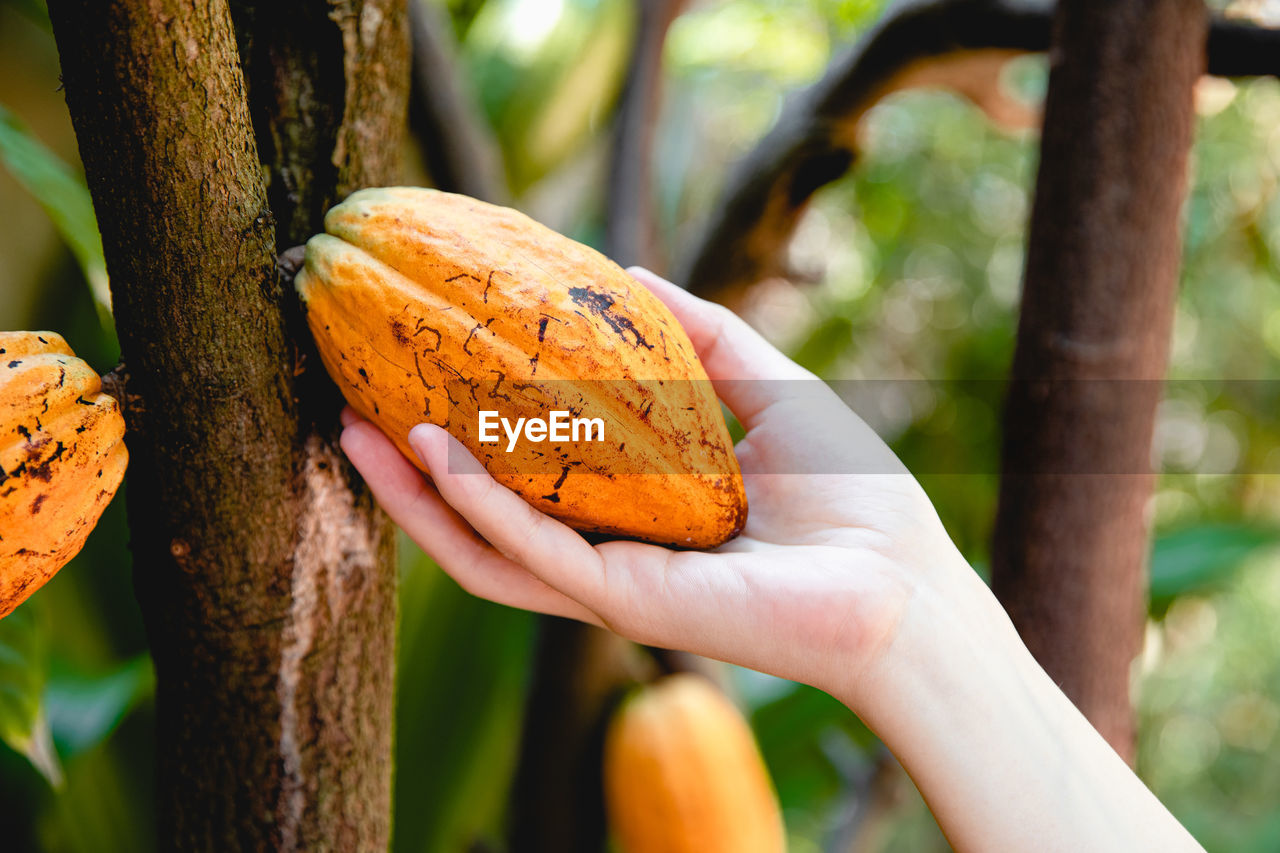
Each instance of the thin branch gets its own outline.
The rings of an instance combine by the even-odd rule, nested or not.
[[[571,620],[545,616],[539,620],[538,646],[525,713],[520,757],[512,787],[509,812],[508,847],[514,853],[556,850],[586,853],[605,850],[606,835],[602,772],[603,742],[608,722],[627,687],[654,675],[654,663],[629,642],[608,631]]]
[[[651,181],[654,133],[661,102],[662,57],[667,31],[684,6],[686,0],[649,0],[638,4],[638,20],[625,84],[614,123],[609,168],[605,240],[606,254],[623,266],[640,264],[661,272],[662,263],[658,250]]]
[[[1213,20],[1210,26],[1207,43],[1207,73],[1220,77],[1259,77],[1280,75],[1280,31],[1234,20]]]
[[[428,170],[439,189],[468,195],[495,203],[505,203],[509,198],[503,162],[499,147],[462,75],[445,10],[431,0],[408,0],[413,44],[413,99],[410,114],[411,124],[423,148]]]
[[[723,667],[708,659],[685,651],[648,646],[643,646],[644,650],[648,653],[657,666],[661,674],[666,675],[685,672],[695,672],[725,688]]]
[[[1011,57],[1048,49],[1054,3],[1037,0],[918,0],[899,5],[849,51],[834,62],[820,81],[792,97],[776,125],[732,171],[720,202],[710,216],[702,236],[678,271],[677,280],[701,295],[725,301],[757,281],[775,275],[785,275],[784,250],[810,198],[818,189],[842,176],[858,158],[857,123],[882,97],[918,85],[956,88],[998,120],[1021,122],[1021,117],[994,87],[994,71]],[[1274,75],[1280,72],[1280,32],[1234,22],[1214,20],[1208,39],[1208,73],[1223,76]]]

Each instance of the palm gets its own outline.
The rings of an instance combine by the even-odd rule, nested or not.
[[[929,564],[921,555],[947,539],[920,488],[883,443],[826,386],[782,356],[735,317],[647,275],[640,279],[671,307],[686,328],[719,393],[749,431],[737,448],[751,509],[743,534],[714,552],[679,552],[653,545],[618,541],[594,546],[494,482],[469,455],[470,473],[460,471],[444,430],[423,424],[408,439],[433,475],[430,482],[373,426],[346,412],[343,447],[392,518],[467,590],[502,603],[604,625],[642,643],[683,649],[821,685],[837,670],[861,669],[891,640],[916,581],[905,567]]]

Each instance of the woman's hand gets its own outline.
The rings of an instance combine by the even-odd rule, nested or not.
[[[632,541],[593,545],[498,484],[438,426],[415,426],[408,439],[432,475],[428,481],[375,426],[346,411],[342,446],[391,517],[466,589],[497,602],[603,625],[642,643],[691,651],[818,686],[842,700],[871,726],[907,768],[955,849],[982,851],[1177,851],[1200,849],[1037,665],[997,602],[953,547],[923,491],[882,442],[831,391],[772,347],[735,316],[639,269],[632,273],[669,306],[689,334],[720,396],[748,430],[736,449],[751,506],[743,534],[713,553],[679,552]]]
[[[348,413],[342,446],[391,517],[468,591],[504,604],[588,621],[645,644],[687,650],[842,692],[849,683],[865,684],[899,631],[910,601],[923,586],[973,575],[955,551],[925,494],[878,437],[819,380],[792,363],[731,312],[695,297],[645,271],[632,273],[671,308],[690,336],[718,392],[748,431],[736,448],[748,496],[749,514],[743,534],[714,553],[672,551],[658,546],[621,541],[592,546],[575,531],[536,510],[492,478],[440,428],[423,424],[408,439],[432,475],[429,481],[372,425]],[[788,473],[806,471],[866,471],[862,474]]]

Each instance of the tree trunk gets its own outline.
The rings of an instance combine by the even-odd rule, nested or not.
[[[358,188],[392,184],[400,181],[408,91],[409,57],[406,0],[230,0],[260,157],[267,169],[268,200],[277,221],[277,237],[280,250],[300,244],[323,228],[324,212]]]
[[[1035,656],[1119,753],[1132,759],[1133,733],[1129,695],[1131,663],[1140,649],[1144,615],[1144,566],[1148,540],[1146,509],[1153,485],[1149,459],[1155,412],[1165,371],[1180,258],[1180,207],[1185,194],[1193,121],[1193,86],[1204,70],[1207,12],[1199,0],[1079,0],[1061,3],[1056,17],[1042,151],[1032,216],[1022,308],[1005,420],[1001,489],[993,552],[993,586]]]
[[[103,238],[128,383],[129,505],[136,591],[145,620],[157,673],[159,844],[162,849],[383,849],[389,839],[395,584],[392,529],[332,445],[334,402],[309,400],[294,377],[297,354],[286,317],[294,299],[276,276],[276,240],[229,12],[224,0],[52,0],[50,8],[68,102]],[[353,85],[358,56],[402,25],[394,19],[378,19],[379,5],[335,4],[332,28],[341,32],[343,89],[332,173],[316,187],[301,178],[292,184],[280,164],[311,152],[283,134],[269,165],[283,238],[306,233],[335,193],[394,171],[366,165],[395,153],[380,142],[377,156],[361,150],[361,127],[394,128],[403,115],[394,63]],[[325,139],[335,125],[330,121],[316,132]],[[328,414],[316,431],[315,411]]]

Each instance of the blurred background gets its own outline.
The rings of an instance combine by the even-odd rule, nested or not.
[[[1280,848],[1280,481],[1280,82],[1204,79],[1197,94],[1198,123],[1171,375],[1156,440],[1161,477],[1155,499],[1150,612],[1145,649],[1132,674],[1140,727],[1138,769],[1157,794],[1210,850],[1273,851]],[[913,91],[887,98],[862,121],[862,155],[851,173],[820,192],[790,247],[792,266],[804,275],[762,281],[737,306],[763,333],[807,367],[829,379],[1002,380],[1011,360],[1038,134],[994,126],[973,104],[943,92]],[[0,627],[0,816],[8,850],[143,851],[152,843],[152,676],[131,582],[124,500],[116,498],[80,556]],[[500,842],[531,658],[533,617],[472,599],[406,542],[402,550],[395,829],[396,851],[497,849]],[[461,72],[499,142],[516,206],[577,239],[602,245],[607,148],[637,17],[637,0],[441,0],[435,4],[451,23]],[[885,11],[881,0],[699,0],[672,23],[662,57],[663,93],[652,167],[659,261],[680,257],[721,192],[729,167],[772,126],[787,95],[813,81]],[[107,305],[105,269],[59,80],[57,56],[41,0],[0,0],[0,328],[55,330],[102,373],[119,357]],[[910,783],[853,715],[818,690],[735,669],[729,680],[752,722],[782,803],[793,850],[930,851],[948,848]],[[959,383],[946,394],[915,395],[875,422],[910,468],[926,472],[921,478],[953,537],[980,573],[986,563],[996,499],[1000,396]],[[1001,79],[1009,97],[1034,111],[1046,83],[1042,57],[1011,61]],[[429,183],[420,149],[409,138],[410,182]],[[1232,10],[1265,17],[1268,4],[1246,3]],[[36,728],[18,724],[40,708]]]

